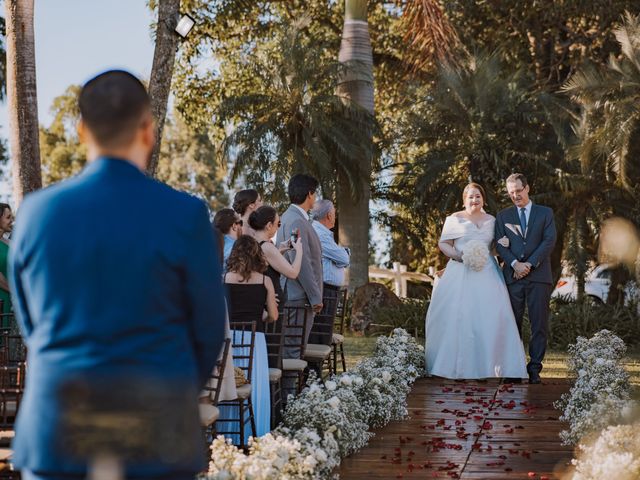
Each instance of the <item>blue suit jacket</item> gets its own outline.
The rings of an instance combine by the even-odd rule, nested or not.
[[[61,388],[69,379],[109,378],[113,381],[135,379],[140,391],[119,391],[113,395],[144,395],[145,388],[153,385],[186,392],[185,405],[174,405],[177,414],[183,414],[191,438],[173,438],[174,444],[203,444],[197,417],[197,394],[214,366],[224,335],[224,305],[218,258],[206,207],[200,200],[151,179],[130,163],[119,159],[101,158],[89,164],[77,177],[27,196],[20,207],[12,240],[9,274],[17,317],[28,348],[27,386],[17,421],[14,454],[14,466],[41,472],[69,473],[85,471],[85,463],[69,457],[63,449]],[[205,466],[203,449],[196,449],[180,458],[155,458],[127,465],[128,473],[157,476],[172,472],[197,472]]]
[[[510,265],[514,260],[532,263],[532,271],[525,277],[528,281],[551,284],[553,280],[550,257],[556,241],[556,231],[552,208],[541,206],[533,203],[526,232],[521,232],[518,210],[515,206],[504,209],[497,214],[495,225],[495,239],[498,240],[506,235],[510,243],[508,249],[497,243],[496,249],[504,261],[503,272],[506,283],[510,284],[516,281],[513,277],[514,271]]]

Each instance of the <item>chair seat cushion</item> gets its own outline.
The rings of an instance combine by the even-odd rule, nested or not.
[[[208,403],[200,403],[199,406],[200,421],[202,426],[209,426],[213,424],[219,417],[219,413],[220,413],[218,408]]]
[[[308,365],[307,361],[299,359],[282,359],[283,367],[282,371],[304,371]]]
[[[237,388],[237,395],[239,399],[245,399],[250,397],[251,393],[251,385],[252,384],[248,383]]]
[[[282,375],[282,370],[275,368],[269,368],[269,379],[270,383],[274,383],[277,382],[281,379]]]
[[[343,343],[344,341],[344,335],[334,333],[332,337],[332,344],[334,345],[338,345]]]
[[[329,357],[331,351],[331,347],[327,345],[319,344],[308,344],[306,348],[304,357],[308,360],[315,361],[323,360]]]

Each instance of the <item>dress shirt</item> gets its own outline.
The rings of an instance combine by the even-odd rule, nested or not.
[[[350,263],[350,254],[347,248],[340,246],[335,242],[333,232],[324,225],[317,221],[313,221],[312,225],[318,235],[321,243],[323,271],[323,282],[338,287],[344,286],[345,269]]]
[[[529,225],[529,221],[532,207],[532,203],[531,199],[525,207],[517,207],[516,206],[518,219],[520,219],[520,216],[521,208],[525,208],[525,214],[527,229]],[[511,266],[513,269],[513,267],[517,261],[518,260],[514,260],[515,261],[512,261]],[[521,233],[523,234],[521,235],[526,236],[526,231]]]
[[[224,235],[224,240],[223,263],[223,269],[225,273],[226,271],[226,264],[229,257],[232,249],[235,242],[235,239],[228,235]]]

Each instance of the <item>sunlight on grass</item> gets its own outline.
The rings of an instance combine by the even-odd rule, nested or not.
[[[375,345],[376,337],[372,336],[355,336],[347,334],[344,341],[345,354],[348,368],[350,368],[363,358],[371,355]],[[568,355],[566,352],[555,350],[548,350],[545,357],[544,368],[542,376],[549,378],[564,378],[569,376],[566,363]],[[629,352],[625,362],[625,366],[631,377],[631,381],[638,391],[640,384],[640,351],[635,351]]]

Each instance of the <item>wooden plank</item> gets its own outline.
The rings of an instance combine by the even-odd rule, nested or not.
[[[462,478],[472,480],[484,479],[559,478],[569,465],[573,453],[572,448],[560,445],[558,433],[565,428],[552,404],[571,387],[571,379],[554,379],[539,385],[518,384],[506,385],[494,380],[484,382],[470,381],[463,382],[430,378],[417,380],[408,399],[409,419],[389,423],[384,429],[373,431],[376,435],[362,451],[344,460],[337,472],[342,479],[381,478]]]

